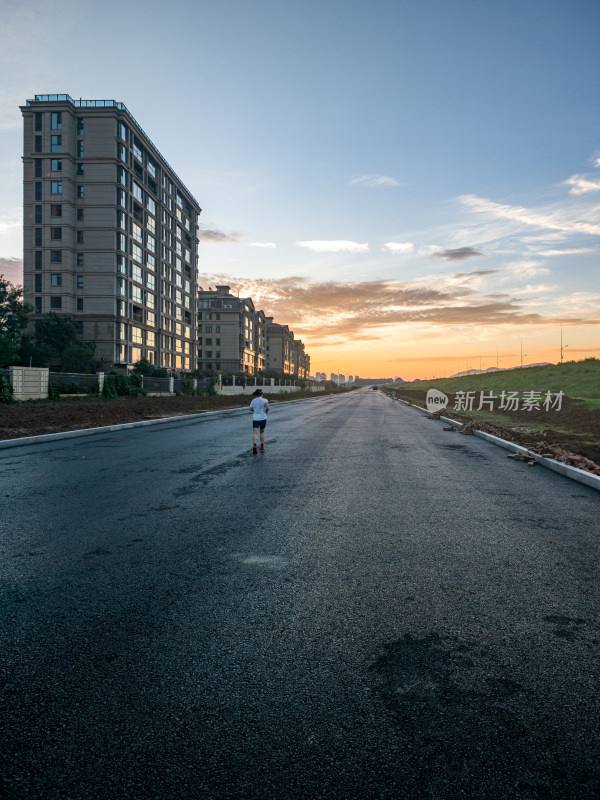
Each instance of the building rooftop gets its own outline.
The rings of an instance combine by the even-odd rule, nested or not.
[[[199,204],[194,195],[182,181],[166,159],[158,149],[146,132],[127,108],[124,103],[113,100],[96,100],[82,99],[76,100],[67,94],[46,94],[40,95],[36,94],[33,99],[26,99],[26,106],[32,106],[38,103],[58,102],[62,103],[66,102],[71,104],[76,108],[112,108],[124,112],[143,135],[151,144],[156,153],[168,167],[174,176],[196,204],[199,208]]]

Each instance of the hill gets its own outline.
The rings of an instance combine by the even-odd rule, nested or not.
[[[421,381],[417,384],[404,382],[395,384],[390,388],[418,389],[426,391],[431,387],[448,394],[463,391],[509,391],[514,392],[533,391],[558,393],[562,391],[566,397],[580,401],[590,409],[600,409],[600,359],[591,358],[580,361],[571,361],[563,363],[540,366],[531,366],[526,369],[520,368],[481,373],[474,375]]]

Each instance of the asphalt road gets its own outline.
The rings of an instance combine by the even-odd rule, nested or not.
[[[600,797],[599,493],[549,471],[507,459],[506,452],[479,439],[441,431],[443,425],[369,390],[345,396],[274,405],[268,419],[266,454],[252,455],[250,414],[243,409],[193,420],[0,451],[1,620],[0,625],[2,793],[16,800],[230,800],[463,798],[493,800]]]

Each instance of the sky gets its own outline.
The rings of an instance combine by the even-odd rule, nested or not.
[[[0,175],[0,275],[22,283],[22,120],[19,106],[36,94],[65,93],[77,98],[122,101],[202,206],[199,257],[201,286],[225,283],[294,331],[311,356],[311,370],[375,377],[430,378],[469,369],[560,361],[561,331],[565,360],[600,356],[600,106],[598,99],[600,4],[595,0],[418,0],[304,0],[128,2],[77,0],[0,0]]]

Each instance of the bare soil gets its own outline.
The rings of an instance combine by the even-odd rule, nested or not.
[[[252,398],[245,394],[229,397],[151,396],[125,397],[110,399],[64,398],[56,402],[37,401],[0,405],[0,440],[111,425],[232,408],[247,406]],[[311,391],[269,396],[270,403],[319,396]]]
[[[549,410],[513,411],[494,414],[478,415],[454,411],[450,408],[443,412],[443,415],[462,423],[473,422],[476,429],[484,430],[521,445],[537,453],[547,454],[578,467],[600,474],[600,411],[587,408],[578,401],[564,396],[560,411]],[[403,399],[425,408],[426,394],[424,390],[402,389],[396,393]],[[592,462],[592,466],[585,464],[582,458]]]

